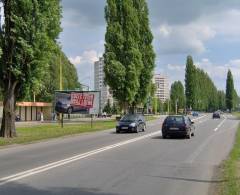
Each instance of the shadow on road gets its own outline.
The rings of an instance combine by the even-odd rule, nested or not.
[[[187,139],[183,136],[178,136],[168,137],[164,139],[163,138],[162,136],[155,136],[150,139],[156,139],[169,140],[184,140]]]
[[[228,180],[221,180],[217,179],[207,180],[202,179],[188,178],[178,177],[174,177],[158,176],[151,176],[154,177],[162,179],[173,180],[187,181],[191,182],[206,183],[210,183],[212,184],[217,183],[221,183],[228,182]],[[240,177],[234,179],[237,180],[235,181],[240,180]]]
[[[29,186],[21,184],[11,183],[12,184],[7,184],[3,186],[0,186],[0,194],[3,195],[17,195],[21,194],[26,195],[68,195],[118,195],[120,194],[104,193],[99,190],[100,189],[90,188],[91,189],[85,188],[69,188],[63,187],[55,188],[43,189],[39,189]]]

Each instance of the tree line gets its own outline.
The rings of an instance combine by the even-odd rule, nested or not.
[[[236,91],[234,85],[232,74],[230,70],[228,72],[226,84],[226,94],[224,91],[218,90],[214,83],[209,76],[205,71],[195,66],[193,60],[191,56],[188,56],[187,59],[185,73],[185,95],[184,90],[182,83],[179,81],[174,82],[171,87],[171,109],[175,111],[176,104],[180,108],[186,108],[190,110],[207,111],[214,111],[219,109],[224,110],[229,109],[230,111],[239,107],[240,100]]]

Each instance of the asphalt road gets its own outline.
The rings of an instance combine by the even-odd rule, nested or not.
[[[0,150],[0,195],[6,195],[32,194],[37,195],[43,194],[50,195],[54,194],[67,195],[153,195],[186,195],[199,194],[203,195],[208,194],[211,186],[221,181],[214,177],[214,171],[227,156],[233,144],[238,122],[235,118],[229,115],[219,120],[215,120],[211,119],[211,115],[207,115],[195,120],[196,131],[195,136],[189,140],[180,138],[172,139],[162,139],[160,131],[163,118],[149,123],[145,133],[133,134],[117,134],[112,130],[110,130],[73,137],[58,139],[46,142],[9,148]]]

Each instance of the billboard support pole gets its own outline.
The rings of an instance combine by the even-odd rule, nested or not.
[[[63,121],[64,115],[65,114],[61,113],[61,128],[63,128]]]
[[[91,128],[93,128],[93,114],[91,114]]]

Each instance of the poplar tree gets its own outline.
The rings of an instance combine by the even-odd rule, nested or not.
[[[194,65],[193,60],[191,56],[188,56],[187,59],[185,73],[185,86],[186,104],[187,108],[195,108],[195,98],[196,92],[195,93],[196,82],[195,78],[196,79],[195,75],[196,69]]]
[[[153,41],[153,35],[150,28],[149,19],[149,13],[148,6],[146,2],[146,0],[134,0],[134,5],[136,9],[138,14],[139,22],[141,26],[139,30],[140,35],[139,46],[140,51],[142,55],[143,68],[141,72],[139,80],[140,82],[140,87],[137,94],[136,99],[136,103],[144,103],[144,102],[151,91],[152,79],[154,71],[155,63],[155,54],[152,43]]]
[[[143,102],[149,92],[154,65],[154,58],[155,56],[151,44],[153,38],[149,26],[147,3],[143,0],[138,1],[134,0],[107,0],[107,5],[105,9],[105,16],[107,24],[107,31],[105,37],[105,52],[104,56],[105,64],[104,70],[105,74],[105,83],[109,85],[113,92],[113,95],[125,109],[132,108],[132,112],[137,103]]]
[[[226,104],[227,110],[228,108],[231,112],[232,111],[234,102],[234,87],[233,78],[232,74],[230,70],[228,70],[226,84]]]
[[[182,83],[180,82],[182,81],[176,81],[171,85],[171,89],[170,94],[172,110],[175,110],[176,103],[177,103],[177,107],[180,108],[185,108],[185,100],[184,87]]]
[[[55,47],[57,37],[61,30],[60,25],[61,11],[60,0],[1,0],[4,8],[4,25],[0,35],[2,53],[0,67],[0,84],[3,91],[3,116],[1,126],[0,136],[5,137],[12,137],[16,136],[15,121],[15,113],[16,101],[23,98],[29,90],[34,90],[34,86],[38,86],[37,82],[41,79],[48,66],[48,60],[51,54],[51,50]]]

